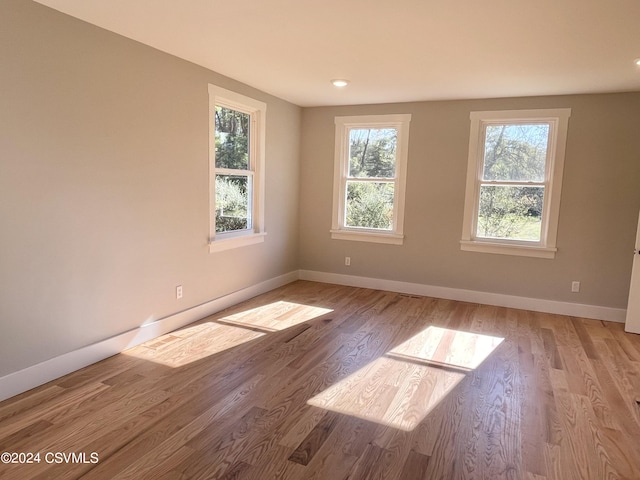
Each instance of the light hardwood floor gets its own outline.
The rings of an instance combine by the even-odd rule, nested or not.
[[[640,336],[625,333],[621,324],[310,282],[295,282],[21,395],[0,403],[0,452],[41,452],[41,463],[0,465],[0,479],[111,479],[375,479],[640,479],[640,408],[634,402],[640,391]],[[46,452],[85,453],[87,463],[46,463]],[[92,463],[91,452],[98,454],[98,463]]]

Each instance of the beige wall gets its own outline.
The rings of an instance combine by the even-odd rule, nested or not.
[[[0,244],[0,376],[18,370],[251,285],[297,269],[300,108],[194,65],[28,1],[4,0],[0,6],[0,217],[2,224]],[[265,243],[215,254],[208,254],[208,82],[267,102],[266,226],[268,233]],[[175,286],[184,285],[184,299],[175,300]]]
[[[441,102],[302,109],[207,70],[28,1],[4,0],[0,8],[0,261],[0,376],[13,372],[298,268],[621,308],[626,306],[634,232],[640,201],[640,135],[640,93],[628,94]],[[556,260],[502,256],[460,251],[470,112],[475,110],[572,107],[570,121]],[[334,135],[334,115],[412,113],[404,246],[330,240]],[[267,102],[267,236],[264,244],[210,255],[207,248],[208,227],[207,83],[212,83]],[[570,281],[581,280],[582,293],[570,294]],[[184,285],[184,299],[175,300],[175,285]],[[352,267],[342,265],[346,254],[352,258]]]
[[[307,108],[303,110],[302,130],[300,222],[300,269],[379,278],[431,285],[611,307],[626,308],[635,231],[640,201],[640,93],[623,94],[411,103],[342,107]],[[556,256],[553,260],[460,251],[469,133],[469,113],[473,111],[571,107]],[[383,114],[410,113],[412,118],[410,131],[405,221],[405,245],[397,246],[330,239],[334,151],[334,117],[339,115]],[[570,293],[571,280],[582,281],[581,293]],[[344,266],[344,256],[351,256],[351,267]]]

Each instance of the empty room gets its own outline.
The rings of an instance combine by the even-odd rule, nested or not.
[[[640,478],[640,36],[638,1],[514,1],[245,0],[0,0],[0,479],[362,479],[614,480]]]

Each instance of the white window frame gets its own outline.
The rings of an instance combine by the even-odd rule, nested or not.
[[[467,251],[545,258],[554,258],[557,251],[556,243],[564,162],[569,118],[571,113],[571,108],[556,109],[492,111],[471,112],[470,117],[471,121],[464,215],[461,249]],[[486,130],[487,125],[520,124],[543,123],[549,125],[549,138],[545,168],[545,177],[542,183],[545,187],[542,215],[541,235],[539,242],[503,239],[483,238],[477,236],[477,221],[481,186],[483,173]]]
[[[334,173],[333,212],[331,234],[332,239],[359,241],[401,245],[404,240],[403,232],[409,133],[411,114],[393,114],[387,115],[345,116],[335,118],[335,148]],[[394,187],[393,224],[391,230],[372,229],[357,227],[349,227],[345,225],[346,211],[346,197],[349,166],[350,132],[354,129],[367,129],[369,128],[392,128],[397,130],[395,176],[392,181]],[[355,178],[352,180],[362,180],[362,178]]]
[[[209,180],[210,206],[209,210],[210,224],[209,251],[211,253],[263,242],[266,234],[264,220],[265,180],[264,176],[265,154],[265,134],[266,104],[254,99],[209,83],[208,87],[209,97]],[[252,177],[252,203],[251,208],[252,228],[230,232],[217,233],[215,223],[216,200],[215,183],[216,173],[232,173],[232,170],[216,168],[215,157],[215,106],[221,106],[248,114],[250,119],[249,169],[237,171]]]

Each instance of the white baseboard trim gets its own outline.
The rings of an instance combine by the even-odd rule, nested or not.
[[[14,396],[109,357],[159,336],[165,334],[256,296],[292,282],[298,279],[319,282],[382,290],[461,301],[602,320],[625,323],[626,310],[614,308],[555,301],[412,283],[306,270],[298,270],[276,277],[188,309],[101,341],[64,354],[16,372],[0,377],[0,401]]]
[[[299,276],[298,270],[273,278],[188,309],[101,341],[64,354],[7,375],[0,378],[0,401],[14,396],[60,377],[109,357],[147,341],[189,324],[256,296],[297,280]]]
[[[460,289],[372,278],[305,270],[300,270],[299,279],[305,280],[389,291],[475,303],[549,313],[623,323],[625,322],[626,310],[622,309],[524,297]]]

